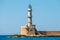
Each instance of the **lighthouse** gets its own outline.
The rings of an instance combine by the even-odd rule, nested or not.
[[[31,5],[29,5],[28,10],[28,27],[30,28],[32,25],[32,9]]]
[[[30,4],[28,7],[28,16],[27,21],[28,19],[27,24],[28,25],[22,26],[21,27],[21,35],[25,35],[32,36],[36,35],[37,29],[36,31],[35,25],[32,24],[32,6]]]

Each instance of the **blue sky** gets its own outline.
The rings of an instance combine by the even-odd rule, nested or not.
[[[27,24],[27,13],[28,11],[27,10],[30,3],[32,6],[33,22],[33,24],[36,25],[36,29],[40,31],[60,31],[60,0],[0,0],[0,35],[6,35],[19,34],[20,32],[20,27]]]

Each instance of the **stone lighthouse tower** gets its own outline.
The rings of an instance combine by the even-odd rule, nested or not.
[[[35,33],[37,32],[35,27],[36,26],[32,24],[32,9],[31,5],[29,5],[28,10],[28,21],[27,25],[21,27],[21,35],[33,36],[37,34]]]
[[[28,10],[28,27],[31,28],[32,24],[32,9],[31,5],[29,5]]]

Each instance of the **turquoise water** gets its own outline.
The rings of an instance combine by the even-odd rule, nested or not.
[[[60,37],[45,37],[35,38],[37,37],[33,38],[8,38],[8,36],[0,36],[0,40],[60,40]]]

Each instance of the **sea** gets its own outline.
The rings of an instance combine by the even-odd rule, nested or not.
[[[20,38],[9,38],[10,35],[0,35],[0,40],[60,40],[60,37],[36,37],[26,38],[28,37]]]

